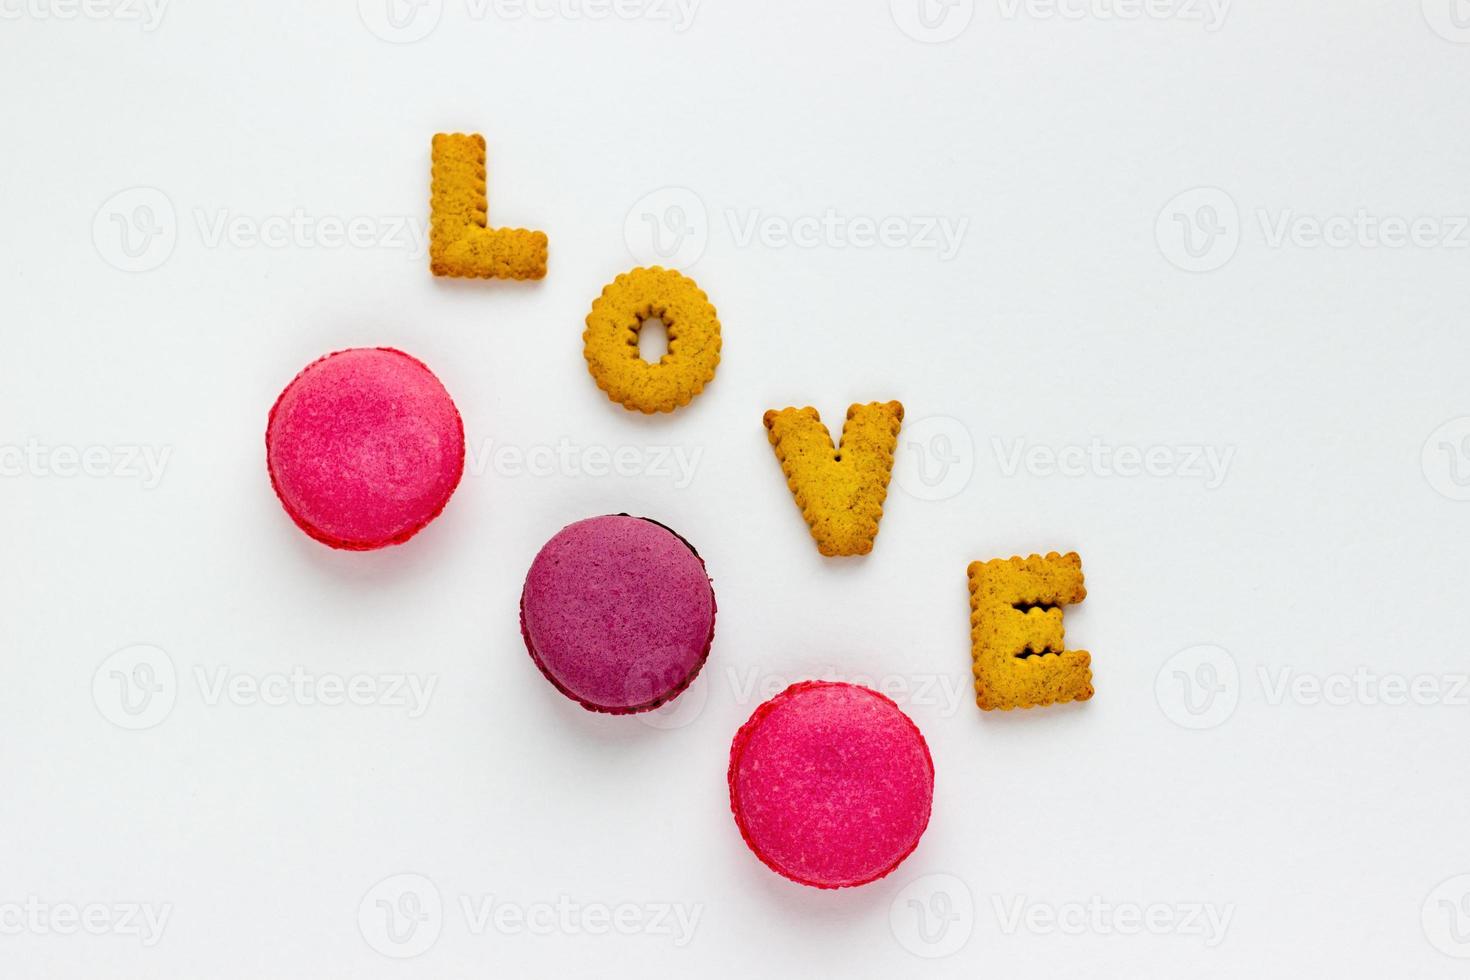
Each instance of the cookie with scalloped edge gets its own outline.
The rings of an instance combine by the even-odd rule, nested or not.
[[[713,379],[720,361],[722,343],[721,328],[715,308],[694,280],[674,270],[656,266],[636,268],[621,274],[607,284],[587,315],[584,335],[584,358],[595,383],[615,402],[642,413],[670,412],[689,403]],[[639,332],[646,321],[657,318],[665,324],[668,340],[667,351],[656,364],[642,359],[638,347]]]
[[[481,134],[439,134],[432,139],[430,243],[430,268],[434,276],[524,280],[545,278],[547,263],[548,240],[545,232],[522,229],[488,228],[486,142]]]
[[[968,567],[973,669],[978,706],[984,710],[1024,708],[1091,699],[1094,692],[1088,651],[1064,649],[1063,606],[1081,602],[1086,595],[1080,557],[1074,552],[1063,555],[1055,553],[972,562]]]
[[[839,446],[834,446],[829,431],[813,407],[766,411],[763,420],[771,443],[798,506],[821,553],[828,556],[864,555],[871,552],[882,515],[904,411],[900,402],[854,404],[848,409]]]

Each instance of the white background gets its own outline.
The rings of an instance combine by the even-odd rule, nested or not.
[[[1470,10],[1446,0],[1276,2],[1107,4],[934,3],[926,29],[911,4],[710,0],[693,11],[622,0],[618,11],[429,0],[393,29],[382,6],[174,3],[155,21],[120,0],[0,0],[0,333],[0,595],[0,973],[12,977],[889,976],[1462,976],[1470,946],[1466,656],[1470,456],[1468,233]],[[917,852],[888,880],[836,894],[790,885],[748,854],[727,811],[729,738],[762,698],[814,674],[884,683],[926,733],[938,771],[932,823]],[[478,460],[441,518],[408,545],[373,554],[333,553],[296,530],[270,493],[261,440],[269,405],[295,372],[323,352],[391,344],[425,359],[454,395]],[[653,719],[594,717],[554,692],[525,655],[515,613],[522,576],[543,540],[573,519],[620,510],[657,517],[686,535],[706,557],[720,603],[715,649],[696,687]],[[1067,613],[1069,643],[1093,651],[1097,697],[1084,705],[984,716],[969,695],[967,562],[1052,549],[1081,552],[1090,596]],[[713,384],[685,410],[650,420],[611,404],[584,371],[580,335],[589,303],[618,272],[661,258],[693,274],[720,311],[726,355]],[[895,482],[872,556],[833,561],[818,556],[764,437],[763,410],[811,403],[835,424],[851,402],[895,398],[908,409]],[[400,228],[427,222],[430,136],[441,130],[487,135],[492,223],[546,230],[551,270],[538,284],[434,281]],[[434,683],[426,709],[215,695],[219,678],[268,683],[298,667],[309,677]],[[1045,454],[1100,446],[1160,450],[1151,475],[1091,460],[1058,473]],[[119,698],[141,664],[155,668],[148,711],[129,716]],[[58,934],[50,915],[92,905],[102,935]],[[1310,232],[1362,212],[1380,228],[1327,245]],[[925,246],[931,218],[965,227],[955,254]],[[621,447],[632,475],[586,475],[581,463]],[[296,214],[309,231],[271,247],[250,236]],[[331,223],[365,218],[369,241],[333,247]],[[169,915],[160,936],[124,919],[129,902]],[[830,213],[837,229],[799,246],[780,237]],[[1230,460],[1216,481],[1188,461],[1206,446]],[[127,462],[133,450],[170,454],[154,480]],[[424,915],[391,935],[380,900]],[[689,481],[658,463],[665,449],[698,461]],[[864,243],[861,224],[892,217],[887,242]],[[1424,217],[1418,245],[1387,230]],[[492,452],[537,453],[534,473]],[[631,935],[590,932],[616,912]]]

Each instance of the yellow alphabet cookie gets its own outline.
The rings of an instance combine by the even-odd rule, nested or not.
[[[822,555],[846,556],[870,553],[879,527],[904,410],[898,401],[850,406],[838,448],[816,410],[810,407],[767,411],[763,417],[769,438],[791,489]]]
[[[971,603],[971,641],[977,703],[982,710],[1022,708],[1089,699],[1094,695],[1089,652],[1064,649],[1063,606],[1078,603],[1086,597],[1080,558],[1076,553],[1062,555],[1052,552],[1045,556],[1016,557],[971,563],[968,568]]]
[[[585,323],[584,354],[589,371],[599,387],[614,401],[643,413],[669,412],[690,402],[713,378],[721,358],[721,330],[715,309],[695,281],[675,271],[656,267],[637,268],[617,276],[594,302]],[[638,350],[638,333],[644,321],[656,318],[664,322],[668,337],[668,352],[654,365],[643,360]]]
[[[492,229],[487,226],[487,190],[485,140],[480,134],[436,134],[432,141],[431,215],[430,228],[430,268],[435,276],[486,278],[542,279],[546,272],[548,238],[544,232],[521,229]]]

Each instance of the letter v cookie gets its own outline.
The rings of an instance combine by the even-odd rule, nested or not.
[[[904,408],[898,401],[850,406],[837,448],[814,407],[768,410],[763,417],[769,439],[797,503],[823,556],[860,555],[870,553],[880,525]]]

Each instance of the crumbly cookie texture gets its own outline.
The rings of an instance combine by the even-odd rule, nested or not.
[[[852,405],[847,413],[839,447],[834,447],[829,431],[814,408],[810,407],[766,411],[763,421],[790,488],[822,555],[832,556],[862,555],[871,552],[882,516],[904,409],[898,401]]]
[[[1023,708],[1090,699],[1094,693],[1089,652],[1064,648],[1063,606],[1081,602],[1086,595],[1080,557],[1075,552],[1062,555],[1052,551],[1044,557],[1037,555],[970,563],[968,570],[971,610],[971,641],[977,703],[983,710]]]
[[[438,134],[432,139],[431,219],[430,224],[430,269],[435,276],[526,280],[543,278],[546,274],[548,239],[544,232],[521,229],[492,229],[487,226],[487,189],[485,139],[479,134]]]
[[[694,280],[675,271],[655,266],[636,268],[616,277],[594,301],[583,332],[584,354],[590,374],[609,398],[629,409],[645,413],[670,412],[689,403],[713,378],[721,357],[721,329],[715,308]],[[668,352],[653,365],[641,359],[637,337],[644,321],[656,318],[664,322],[668,337]]]

